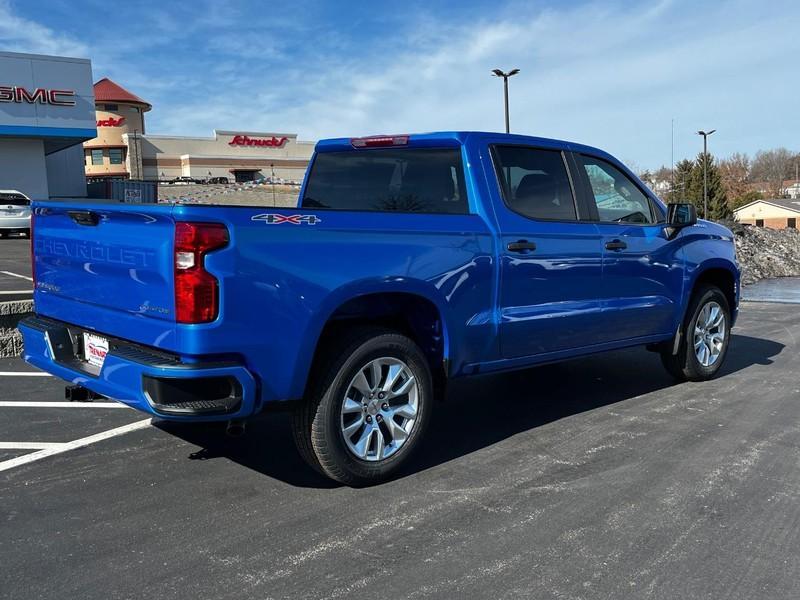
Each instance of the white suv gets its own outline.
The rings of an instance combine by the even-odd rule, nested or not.
[[[14,233],[24,233],[30,238],[31,209],[30,204],[30,199],[24,194],[16,190],[0,190],[0,238],[5,237],[9,234]]]

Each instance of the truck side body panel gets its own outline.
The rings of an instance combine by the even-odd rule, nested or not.
[[[231,410],[223,416],[168,415],[176,419],[225,419],[257,413],[267,402],[302,398],[322,331],[342,306],[357,299],[403,294],[420,298],[436,308],[440,322],[443,359],[448,377],[519,367],[603,350],[671,339],[683,316],[692,285],[706,268],[728,269],[734,279],[738,297],[738,274],[729,231],[704,221],[668,240],[662,222],[644,227],[592,222],[541,222],[518,215],[504,205],[491,161],[491,143],[533,145],[566,153],[587,151],[612,163],[639,182],[622,164],[599,150],[556,140],[480,133],[436,133],[410,137],[409,148],[461,148],[470,214],[443,214],[193,205],[130,205],[83,203],[39,203],[35,205],[35,302],[39,320],[22,325],[28,362],[64,378],[153,413],[155,390],[145,391],[145,380],[195,378],[231,382]],[[176,222],[223,223],[230,237],[226,246],[205,255],[205,269],[218,280],[219,315],[213,322],[192,325],[175,323],[174,238]],[[63,346],[80,337],[85,329],[119,340],[100,372],[82,369]],[[320,141],[317,152],[354,151],[348,140]],[[526,255],[509,251],[509,245],[523,239],[535,242],[536,250]],[[603,243],[618,238],[627,240],[629,253],[608,253]],[[657,198],[649,196],[663,214],[666,208]]]

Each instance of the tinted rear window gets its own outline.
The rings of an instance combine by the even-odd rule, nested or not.
[[[315,208],[362,211],[384,211],[430,213],[450,213],[463,214],[469,212],[460,149],[401,149],[391,148],[319,153],[314,161],[301,204],[302,208]]]
[[[22,195],[16,194],[6,194],[0,193],[0,204],[22,206],[26,206],[30,205],[30,201]]]
[[[555,220],[577,220],[577,215],[573,195],[566,167],[560,151],[540,149],[520,146],[495,146],[494,151],[496,169],[504,199],[508,207],[520,214],[534,219]]]

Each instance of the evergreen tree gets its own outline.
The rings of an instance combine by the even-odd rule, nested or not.
[[[687,197],[697,207],[698,215],[711,220],[731,219],[732,215],[719,167],[716,164],[712,155],[700,152],[694,162],[690,176]],[[704,172],[704,164],[707,168],[708,204],[708,215],[703,214],[704,198],[703,194],[704,186],[703,180]]]
[[[666,196],[668,202],[673,203],[690,202],[695,203],[688,195],[692,171],[694,166],[694,162],[687,159],[679,161],[675,166],[674,181],[674,186]]]

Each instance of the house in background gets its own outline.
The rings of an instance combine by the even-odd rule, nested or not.
[[[765,199],[754,201],[734,210],[735,219],[739,222],[752,225],[777,229],[789,228],[797,229],[797,222],[800,217],[800,199]]]

